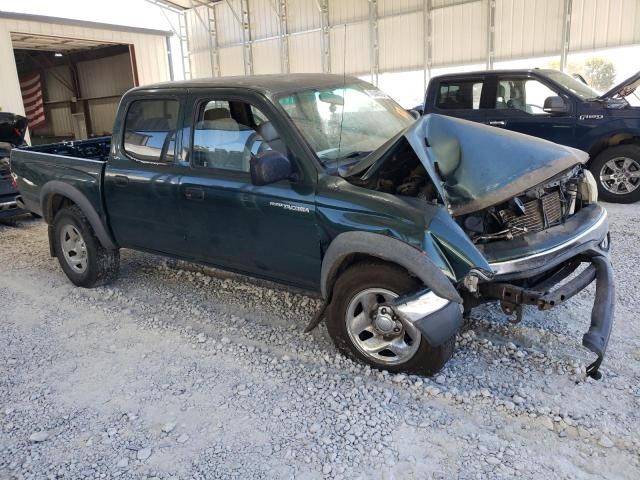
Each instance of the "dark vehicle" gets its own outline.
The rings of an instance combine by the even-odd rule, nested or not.
[[[12,113],[0,112],[0,219],[3,219],[28,213],[28,211],[23,209],[17,204],[16,199],[18,192],[14,181],[11,175],[9,159],[11,150],[17,146],[22,145],[26,131],[27,123],[27,118]]]
[[[640,101],[635,92],[640,82],[640,72],[602,95],[577,79],[556,70],[528,70],[485,71],[441,76],[431,79],[426,93],[423,114],[438,113],[483,123],[539,137],[588,152],[591,157],[587,164],[598,184],[600,198],[610,202],[630,203],[640,200]]]
[[[48,222],[50,249],[71,281],[87,288],[114,279],[119,268],[119,248],[131,248],[199,262],[321,293],[325,305],[306,329],[312,329],[324,318],[338,349],[379,369],[433,374],[452,357],[456,334],[463,322],[463,312],[485,301],[500,301],[505,312],[520,320],[524,303],[547,309],[565,301],[596,279],[597,285],[591,325],[582,342],[598,356],[588,372],[595,377],[607,345],[613,318],[613,284],[608,256],[609,240],[606,212],[597,202],[597,189],[583,152],[534,138],[439,115],[415,119],[374,86],[354,78],[316,74],[212,79],[160,84],[130,90],[122,99],[116,118],[113,137],[13,150],[12,165],[24,203]],[[586,268],[561,287],[554,288],[584,262]],[[513,158],[506,167],[498,160]]]

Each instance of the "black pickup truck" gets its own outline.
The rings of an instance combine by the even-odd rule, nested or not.
[[[550,309],[597,281],[591,324],[581,342],[598,356],[587,372],[596,378],[613,322],[614,288],[608,255],[609,237],[606,211],[598,204],[595,180],[584,167],[585,153],[539,139],[435,114],[416,121],[394,101],[365,81],[340,76],[300,74],[199,80],[138,87],[123,95],[111,137],[13,150],[10,163],[26,208],[43,216],[48,224],[50,249],[69,279],[78,286],[91,287],[113,279],[118,271],[120,248],[130,248],[200,262],[320,293],[325,303],[306,329],[310,330],[324,319],[335,344],[347,355],[381,369],[427,374],[437,372],[451,357],[464,312],[484,302],[499,301],[505,312],[520,321],[524,304]],[[560,285],[582,265],[582,270]]]
[[[431,79],[425,97],[423,114],[435,113],[453,116],[535,136],[586,151],[591,156],[587,164],[598,184],[600,198],[610,202],[631,203],[640,200],[640,97],[635,93],[640,83],[640,72],[601,94],[575,78],[556,70],[532,69],[521,70],[481,71],[440,76]]]
[[[15,182],[11,175],[9,158],[11,150],[16,147],[23,144],[28,122],[25,117],[11,113],[5,112],[0,112],[0,219],[4,219],[28,213],[16,203],[16,199],[18,192]]]

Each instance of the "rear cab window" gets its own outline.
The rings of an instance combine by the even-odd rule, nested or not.
[[[483,86],[483,80],[471,79],[473,80],[443,80],[439,85],[436,100],[436,108],[443,110],[476,110],[480,109],[481,98]]]
[[[179,102],[174,99],[142,99],[132,101],[129,105],[125,119],[123,145],[124,151],[134,160],[157,163],[173,163],[175,159],[175,141],[179,110]]]

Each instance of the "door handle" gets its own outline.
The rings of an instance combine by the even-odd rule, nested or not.
[[[204,200],[204,190],[200,188],[190,187],[186,187],[185,192],[185,198],[189,200],[200,201]]]
[[[128,185],[129,183],[129,179],[127,176],[121,175],[115,175],[114,177],[114,181],[115,185],[123,187]]]
[[[503,127],[507,124],[506,123],[504,120],[492,120],[487,123],[492,126]]]

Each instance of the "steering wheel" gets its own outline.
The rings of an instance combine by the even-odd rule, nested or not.
[[[244,145],[244,150],[242,158],[242,163],[243,167],[247,166],[247,172],[251,161],[251,159],[265,151],[269,148],[269,144],[265,140],[258,132],[254,131],[247,139]],[[253,148],[257,142],[262,142],[258,148],[258,150],[254,155]]]

